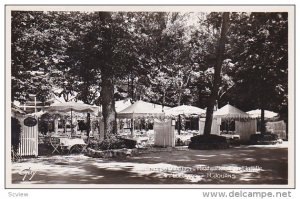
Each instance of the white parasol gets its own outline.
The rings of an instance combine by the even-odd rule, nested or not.
[[[68,112],[72,111],[81,112],[90,112],[88,113],[96,112],[98,109],[98,107],[78,102],[63,102],[61,103],[54,103],[49,106],[46,110],[49,112],[53,112],[57,113],[62,112]]]
[[[58,113],[63,112],[63,113],[67,112],[71,112],[71,128],[72,126],[72,113],[73,111],[83,113],[93,113],[99,110],[99,107],[86,104],[79,102],[63,102],[61,103],[54,103],[49,106],[46,110],[47,111],[51,113]],[[73,129],[72,130],[73,132]]]
[[[202,109],[194,106],[184,105],[180,105],[182,106],[179,106],[169,109],[165,111],[166,116],[174,116],[183,115],[187,116],[196,115],[200,115],[205,114],[205,110]]]
[[[247,113],[251,116],[249,117],[256,118],[260,118],[261,116],[261,111],[260,109],[255,109],[257,110],[248,111]],[[272,118],[277,116],[279,114],[272,111],[265,110],[264,113],[264,117],[267,118]]]

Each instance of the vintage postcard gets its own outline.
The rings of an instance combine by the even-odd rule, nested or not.
[[[236,5],[204,6],[149,6],[51,5],[46,6],[38,5],[25,6],[17,5],[5,5],[6,97],[6,151],[5,176],[6,188],[240,188],[295,188],[295,112],[294,108],[295,68],[295,5],[245,6]]]

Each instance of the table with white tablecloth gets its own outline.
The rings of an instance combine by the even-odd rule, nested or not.
[[[60,143],[61,147],[63,147],[69,151],[70,152],[74,149],[82,149],[85,145],[86,147],[86,144],[83,139],[77,138],[68,138],[62,137],[64,138],[58,138],[60,139]]]

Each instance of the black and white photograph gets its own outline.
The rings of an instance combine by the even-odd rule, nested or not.
[[[35,6],[7,5],[5,9],[6,34],[5,59],[6,78],[5,183],[7,188],[203,188],[211,187],[216,188],[295,188],[295,160],[294,83],[295,79],[294,50],[294,5],[272,6],[100,6]]]

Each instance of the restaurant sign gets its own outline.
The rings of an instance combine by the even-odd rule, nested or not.
[[[24,119],[24,125],[30,127],[32,127],[36,125],[37,124],[37,120],[33,117],[26,117],[28,118]]]

